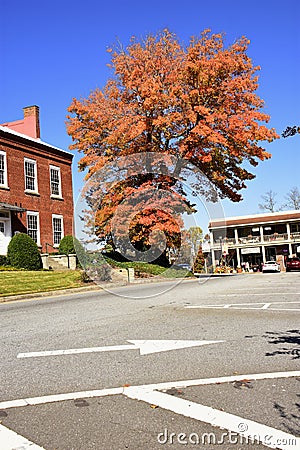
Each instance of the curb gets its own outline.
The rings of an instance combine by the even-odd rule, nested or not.
[[[170,282],[174,280],[174,278],[170,279],[162,278],[142,278],[140,279],[135,279],[135,282],[121,284],[113,283],[107,284],[107,286],[103,285],[99,285],[85,286],[77,288],[71,288],[41,292],[32,293],[6,296],[0,297],[0,303],[6,303],[21,300],[26,300],[38,298],[52,297],[57,296],[80,293],[90,292],[95,291],[104,291],[106,287],[110,289],[114,288],[130,286],[155,283]],[[239,274],[226,273],[222,274],[199,274],[195,273],[193,277],[189,277],[181,280],[186,282],[189,281],[194,281],[200,278],[218,278],[234,276],[238,276]]]
[[[4,303],[8,302],[13,301],[28,299],[48,297],[52,296],[69,294],[85,292],[97,290],[101,290],[102,288],[94,285],[94,286],[75,288],[55,290],[48,291],[44,292],[40,292],[24,294],[15,295],[7,296],[0,297],[0,303]]]
[[[136,285],[156,283],[166,282],[170,282],[174,279],[168,279],[160,278],[162,279],[150,278],[144,278],[140,279],[136,279],[134,282],[128,283],[110,283],[106,285],[97,285],[85,286],[77,288],[62,289],[43,292],[39,292],[24,294],[6,296],[0,297],[0,303],[6,303],[21,300],[40,298],[51,297],[72,294],[89,292],[96,291],[105,291],[106,287],[110,289],[116,288]],[[196,280],[197,277],[194,278],[187,278],[186,282],[187,281]]]

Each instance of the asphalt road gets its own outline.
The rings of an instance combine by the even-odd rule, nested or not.
[[[68,450],[189,448],[214,449],[260,449],[267,448],[300,449],[300,273],[281,274],[248,274],[229,277],[184,281],[176,285],[167,282],[154,284],[134,285],[116,289],[0,304],[1,327],[0,332],[1,369],[0,390],[0,450],[25,449]],[[59,351],[64,354],[35,353]]]

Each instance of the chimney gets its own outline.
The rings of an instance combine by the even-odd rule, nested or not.
[[[28,106],[23,108],[24,118],[24,123],[29,125],[31,133],[27,133],[32,137],[37,138],[40,138],[40,132],[39,111],[39,107],[35,105],[31,106]]]

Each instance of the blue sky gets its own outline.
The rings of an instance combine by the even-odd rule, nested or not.
[[[300,91],[299,87],[300,73],[300,2],[296,0],[254,0],[247,2],[239,0],[216,0],[212,2],[197,0],[186,2],[175,0],[152,0],[148,2],[137,0],[116,0],[112,2],[97,0],[74,1],[66,0],[43,2],[35,0],[21,1],[1,0],[0,32],[1,65],[0,78],[0,123],[22,118],[22,107],[34,104],[40,106],[41,136],[43,140],[66,150],[71,142],[66,132],[65,121],[67,109],[73,97],[85,97],[97,87],[103,87],[111,73],[106,65],[109,61],[109,55],[105,50],[118,39],[126,45],[132,35],[141,37],[150,32],[154,33],[166,27],[177,34],[182,41],[187,42],[191,35],[199,35],[204,28],[211,28],[213,32],[225,32],[228,44],[245,34],[251,41],[248,53],[256,65],[261,65],[259,94],[265,101],[265,111],[271,115],[270,125],[276,128],[280,134],[287,125],[300,124]],[[300,135],[291,138],[279,140],[265,146],[274,157],[254,168],[256,179],[248,183],[248,189],[243,191],[244,200],[239,204],[223,201],[226,216],[250,214],[259,212],[258,205],[261,201],[261,195],[270,189],[278,193],[278,201],[283,203],[286,192],[293,186],[299,186],[300,157],[299,153],[300,139]],[[74,193],[76,199],[82,185],[82,175],[77,170],[78,154],[74,159]]]

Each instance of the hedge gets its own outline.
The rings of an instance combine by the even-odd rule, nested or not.
[[[60,242],[59,247],[59,253],[62,254],[75,254],[76,252],[75,248],[74,239],[72,235],[65,235]]]
[[[41,267],[41,259],[39,251],[37,245],[31,237],[24,233],[19,233],[14,235],[9,243],[8,248],[7,257],[10,265],[16,268],[24,269],[29,270],[39,270]]]

